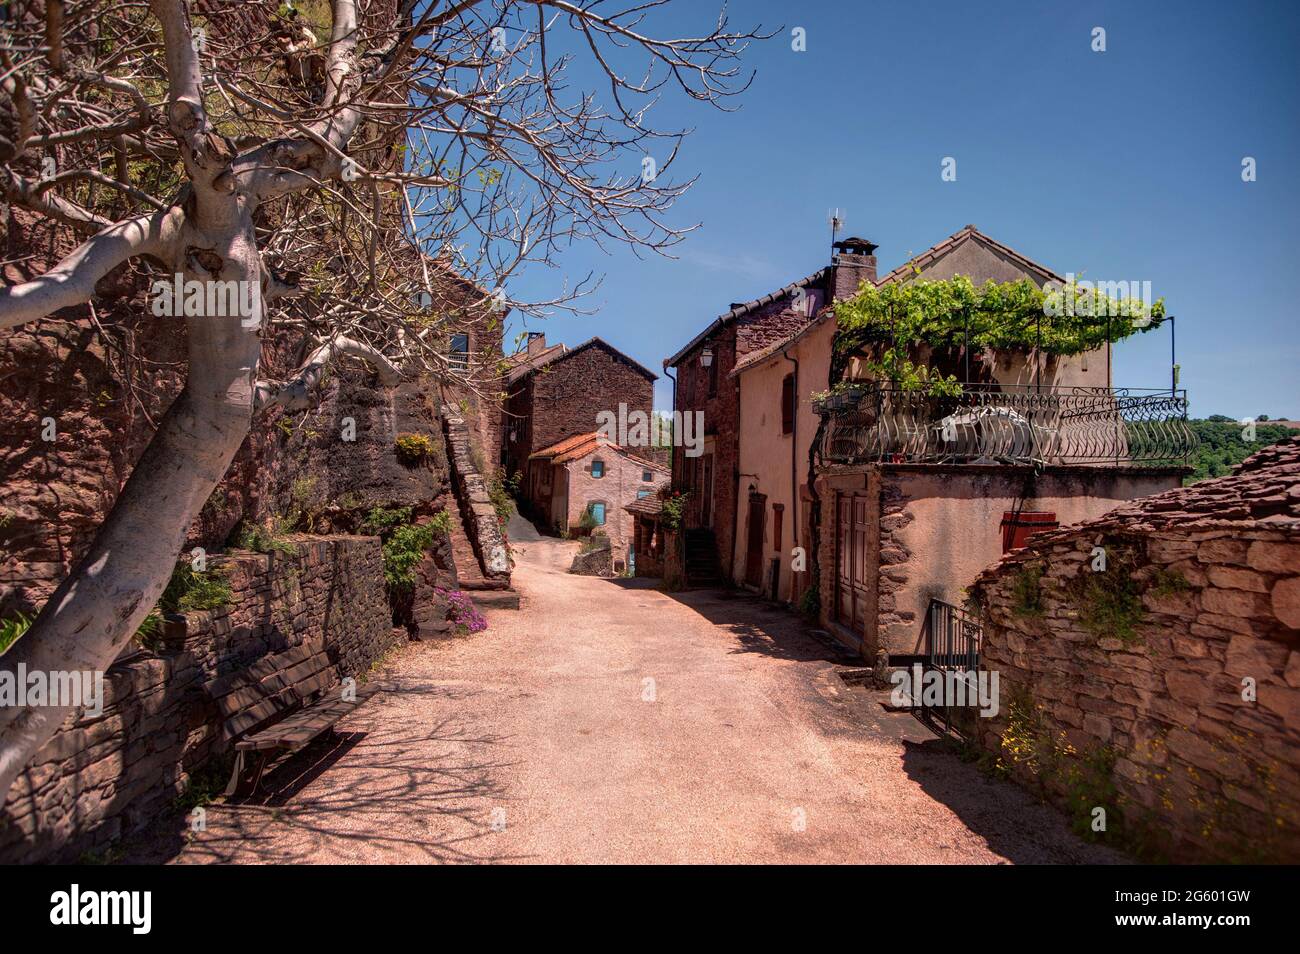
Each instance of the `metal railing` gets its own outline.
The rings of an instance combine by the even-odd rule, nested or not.
[[[823,460],[833,463],[891,462],[895,463],[1090,464],[1173,466],[1184,464],[1197,442],[1187,423],[1187,391],[967,384],[960,395],[944,397],[906,390],[872,387],[859,397],[834,397],[818,410],[826,419],[821,448]]]
[[[979,657],[983,633],[982,625],[960,607],[932,598],[927,611],[925,626],[925,655],[922,672],[938,671],[942,674],[969,675],[972,679],[979,669]],[[930,704],[923,692],[916,712],[920,719],[937,730],[970,738],[976,716],[973,702],[968,699],[966,705],[958,705],[946,694],[939,704]]]

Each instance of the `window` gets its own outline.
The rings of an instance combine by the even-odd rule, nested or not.
[[[713,397],[717,395],[718,389],[718,372],[720,363],[719,359],[719,355],[715,353],[707,369],[708,377],[708,393],[709,397]]]
[[[456,368],[467,368],[469,363],[468,359],[469,345],[469,335],[464,333],[451,335],[449,351],[449,367]]]
[[[781,551],[782,544],[783,522],[783,512],[784,508],[783,504],[773,504],[773,531],[772,550]]]
[[[782,435],[793,433],[795,417],[795,382],[793,374],[787,374],[782,381],[781,404]]]
[[[649,482],[653,480],[653,473],[649,470],[643,470],[642,478],[643,482]]]
[[[637,491],[636,496],[637,499],[641,499],[650,496],[651,492],[650,490],[642,489]]]
[[[591,476],[596,479],[603,478],[605,471],[604,460],[596,459],[591,462]]]
[[[596,526],[604,526],[606,517],[606,506],[604,502],[593,502],[588,505],[588,509]]]

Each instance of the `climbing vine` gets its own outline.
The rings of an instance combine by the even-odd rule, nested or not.
[[[868,364],[870,371],[900,387],[934,390],[936,374],[923,375],[907,359],[910,347],[920,344],[959,351],[968,341],[971,351],[1033,349],[1055,355],[1075,355],[1159,326],[1166,314],[1163,298],[1147,303],[1135,298],[1112,298],[1087,284],[1069,283],[1040,288],[1029,279],[1000,283],[990,281],[977,288],[966,275],[949,279],[894,282],[879,286],[865,285],[854,298],[836,304],[837,333],[832,381],[840,377],[850,358],[874,346],[882,355]],[[940,387],[957,383],[949,376]]]

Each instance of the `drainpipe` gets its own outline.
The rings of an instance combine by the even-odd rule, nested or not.
[[[790,356],[787,350],[783,349],[782,356],[794,365],[793,382],[792,440],[790,468],[791,484],[791,525],[793,546],[799,546],[798,524],[801,501],[798,490],[797,473],[798,425],[799,393],[799,363],[797,359]],[[792,571],[790,591],[792,598],[795,590],[793,569]]]

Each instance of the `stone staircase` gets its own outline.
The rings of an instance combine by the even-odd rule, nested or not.
[[[510,586],[510,563],[505,539],[489,496],[486,481],[473,462],[468,425],[460,417],[444,416],[444,425],[448,461],[450,466],[456,511],[449,537],[459,587],[479,606],[518,609],[519,596]]]
[[[717,552],[716,538],[711,530],[700,528],[685,529],[685,569],[687,586],[694,588],[713,588],[722,586],[723,580]]]

